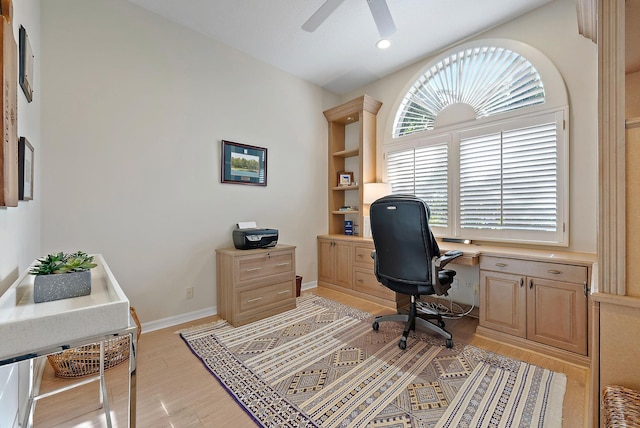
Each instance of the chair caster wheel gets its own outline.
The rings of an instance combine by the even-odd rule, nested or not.
[[[452,348],[453,346],[453,340],[451,339],[446,339],[446,348]]]
[[[407,345],[406,342],[406,338],[405,340],[404,338],[399,341],[398,346],[400,349],[405,350]]]
[[[442,320],[438,320],[437,324],[440,328],[444,328],[445,326],[445,322]]]
[[[379,327],[379,323],[376,321],[374,321],[372,325],[372,327],[374,331],[378,331]]]

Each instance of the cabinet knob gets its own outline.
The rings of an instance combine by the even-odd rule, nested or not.
[[[529,288],[532,289],[534,284],[533,283],[533,279],[529,279]]]
[[[524,278],[521,277],[520,280],[520,287],[523,287],[524,283]]]

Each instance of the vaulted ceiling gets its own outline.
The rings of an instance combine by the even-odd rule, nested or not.
[[[552,1],[551,0],[386,0],[397,30],[390,38],[391,47],[383,51],[374,46],[380,37],[366,0],[344,0],[330,16],[312,33],[300,28],[326,0],[128,0],[139,6],[192,29],[245,53],[335,93],[344,93],[381,78],[424,58],[430,56],[459,41],[510,20]]]

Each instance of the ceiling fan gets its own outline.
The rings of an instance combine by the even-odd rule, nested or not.
[[[396,29],[394,22],[389,10],[386,0],[366,0],[367,2],[381,38],[385,39],[395,33]],[[314,32],[345,0],[326,0],[318,10],[302,25],[302,29],[308,32]]]

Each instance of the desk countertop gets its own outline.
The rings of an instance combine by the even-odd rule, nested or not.
[[[578,252],[568,251],[560,248],[556,249],[538,249],[522,247],[478,244],[467,244],[443,242],[437,241],[442,252],[453,250],[461,250],[464,256],[453,263],[468,265],[478,265],[480,255],[489,256],[494,256],[510,258],[525,258],[529,260],[535,260],[560,263],[564,263],[581,264],[590,266],[597,262],[597,254],[593,253]],[[344,240],[344,241],[373,243],[372,238],[365,238],[357,236],[352,236],[336,234],[329,235],[319,235],[319,238]]]

